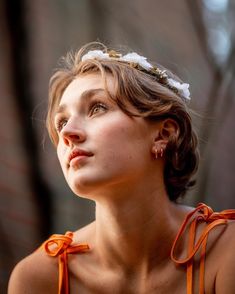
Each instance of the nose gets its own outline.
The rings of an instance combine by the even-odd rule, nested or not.
[[[70,146],[73,144],[84,142],[86,140],[86,136],[84,128],[78,126],[78,122],[69,120],[65,126],[63,128],[61,132],[62,137],[65,144],[65,145]]]

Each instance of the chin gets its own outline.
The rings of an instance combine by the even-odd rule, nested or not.
[[[114,171],[107,172],[106,170],[104,173],[103,169],[96,170],[86,169],[83,168],[77,171],[67,174],[66,180],[71,190],[77,195],[83,198],[87,198],[93,200],[97,197],[109,193],[109,191],[113,191],[114,187],[119,183],[123,183],[123,174],[124,174],[123,170],[116,172],[118,171],[112,172]],[[125,180],[126,182],[126,177]]]
[[[93,178],[90,176],[81,176],[81,175],[77,177],[74,179],[73,177],[72,181],[68,182],[71,189],[76,195],[81,197],[83,198],[87,198],[91,199],[94,194],[98,192],[99,189],[100,191],[100,187],[104,186],[104,182],[99,179],[96,178],[98,177]]]
[[[70,187],[74,194],[82,198],[86,198],[91,199],[92,191],[94,191],[94,190],[88,187],[84,187],[83,185],[83,187],[79,186],[80,187],[74,186],[72,187]]]

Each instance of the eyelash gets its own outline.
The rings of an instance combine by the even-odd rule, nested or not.
[[[98,101],[93,101],[90,106],[89,109],[89,114],[92,115],[94,114],[94,111],[97,106],[100,110],[101,107],[103,110],[103,111],[107,111],[108,109],[107,105],[102,102]]]
[[[89,107],[89,111],[88,112],[90,116],[97,114],[93,111],[98,107],[99,109],[101,108],[104,110],[102,111],[107,111],[108,109],[107,105],[102,102],[98,101],[93,101]],[[68,119],[64,117],[60,117],[62,118],[58,118],[55,124],[56,131],[59,132],[60,132],[67,123],[68,121]]]
[[[65,118],[62,117],[60,118],[56,121],[55,127],[57,132],[60,132],[62,129],[66,124],[68,120]]]

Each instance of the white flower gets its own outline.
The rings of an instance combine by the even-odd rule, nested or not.
[[[171,86],[175,87],[179,92],[181,96],[189,100],[191,99],[190,97],[189,84],[185,83],[181,83],[173,79],[169,78],[168,79],[168,84]]]
[[[87,59],[108,60],[116,60],[123,61],[125,62],[138,64],[141,67],[147,71],[152,71],[150,70],[154,68],[153,67],[147,60],[147,58],[136,53],[135,52],[129,53],[123,56],[122,55],[118,53],[113,56],[108,53],[105,53],[101,50],[92,50],[88,52],[82,57],[82,61],[89,60]],[[165,74],[167,80],[167,84],[172,87],[176,88],[181,96],[188,100],[192,99],[190,97],[189,84],[185,83],[181,83],[171,78],[168,78],[167,73],[166,75],[164,71],[159,70],[158,74]]]
[[[134,52],[130,53],[129,53],[120,58],[120,60],[128,62],[132,63],[130,62],[136,63],[146,70],[147,70],[147,71],[152,69],[153,67],[148,61],[147,63],[147,58],[143,56],[141,56]]]
[[[110,59],[109,54],[107,53],[102,52],[104,51],[98,50],[92,50],[90,51],[84,55],[83,54],[82,61],[84,61],[90,59],[106,60]]]
[[[118,57],[113,57],[108,55],[110,54],[104,52],[100,50],[91,50],[82,57],[82,61],[84,61],[88,59],[107,60],[118,60],[131,63],[136,63],[146,70],[150,70],[154,67],[148,62],[147,63],[147,58],[143,56],[141,56],[134,52],[130,53],[127,54],[123,56],[120,53]]]

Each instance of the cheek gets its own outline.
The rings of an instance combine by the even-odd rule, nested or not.
[[[104,127],[102,126],[98,127],[100,126],[97,125],[94,131],[94,135],[95,141],[100,145],[104,145],[102,146],[106,149],[105,150],[109,149],[113,150],[113,153],[118,147],[121,151],[121,147],[123,143],[127,142],[130,137],[130,133],[128,129],[128,127],[124,127],[120,126],[120,124],[113,122],[108,125]]]
[[[118,164],[119,160],[123,165],[123,160],[125,160],[127,164],[137,158],[144,147],[143,141],[144,139],[144,131],[143,133],[137,129],[138,126],[134,125],[128,121],[128,122],[113,121],[109,123],[108,127],[99,127],[98,124],[94,133],[95,137],[96,147],[100,149],[98,153],[105,158],[105,165],[112,165],[115,160],[115,164]],[[100,152],[103,148],[102,154]]]
[[[62,168],[63,169],[65,154],[66,151],[65,148],[64,149],[60,143],[58,143],[57,148],[57,156],[60,164]]]

